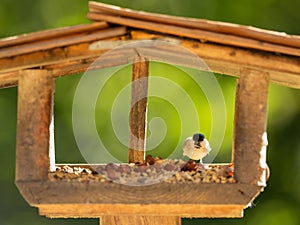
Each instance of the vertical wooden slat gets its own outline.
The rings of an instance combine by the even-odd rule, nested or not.
[[[128,159],[129,163],[143,162],[145,158],[146,143],[145,142],[146,137],[147,121],[148,84],[149,61],[144,56],[140,56],[134,57],[134,62],[132,72],[131,99],[130,122],[129,142],[129,146]]]
[[[54,79],[49,71],[41,70],[25,70],[20,72],[19,78],[18,97],[18,108],[17,131],[16,167],[16,181],[42,180],[46,180],[48,176],[49,164],[49,154],[50,128],[53,100]]]
[[[102,216],[100,220],[100,225],[181,225],[181,218],[177,216]]]
[[[266,159],[266,119],[268,92],[269,74],[260,71],[249,69],[242,69],[237,84],[235,108],[234,138],[233,141],[233,160],[235,172],[235,177],[238,182],[260,185],[265,185],[265,177],[263,177],[267,168]]]

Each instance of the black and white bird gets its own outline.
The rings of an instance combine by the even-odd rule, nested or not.
[[[197,133],[196,133],[192,136],[194,137],[188,137],[185,141],[183,147],[183,156],[186,156],[193,160],[200,160],[201,165],[202,163],[202,158],[204,158],[211,150],[209,143],[203,134]]]

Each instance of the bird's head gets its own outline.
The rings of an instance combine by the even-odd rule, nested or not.
[[[200,142],[202,142],[205,138],[205,136],[203,134],[199,133],[195,133],[193,136],[193,140],[195,144],[195,145],[200,147]]]

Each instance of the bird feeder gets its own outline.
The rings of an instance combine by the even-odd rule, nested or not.
[[[267,175],[266,152],[266,117],[269,82],[296,88],[300,88],[300,37],[238,25],[204,20],[168,16],[129,10],[90,1],[88,18],[97,22],[89,24],[43,31],[0,40],[0,87],[18,86],[18,105],[16,167],[16,183],[21,193],[30,205],[38,208],[40,214],[48,217],[79,218],[77,217],[100,218],[102,224],[181,224],[181,218],[222,217],[243,217],[243,211],[266,186]],[[193,184],[163,182],[145,186],[131,186],[110,182],[99,182],[92,180],[82,182],[77,180],[67,181],[57,181],[49,180],[50,167],[55,167],[53,123],[53,97],[55,89],[54,82],[56,77],[84,71],[88,69],[103,68],[127,63],[127,59],[120,55],[110,56],[99,65],[91,68],[90,63],[115,46],[134,40],[160,39],[165,37],[174,39],[182,46],[189,49],[204,60],[214,72],[238,77],[237,81],[232,155],[235,183],[209,183]],[[131,111],[130,124],[134,134],[144,141],[146,100],[134,106]],[[147,75],[147,56],[139,55],[133,66],[133,81]],[[136,150],[142,148],[133,144],[133,148],[129,149],[129,161],[138,161],[145,156]],[[180,62],[181,56],[171,50],[167,52],[175,62]],[[146,87],[132,87],[133,95],[139,95],[141,90],[147,91]],[[102,48],[91,48],[96,42]]]

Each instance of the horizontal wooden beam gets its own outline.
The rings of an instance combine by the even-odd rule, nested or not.
[[[128,41],[149,40],[168,40],[192,52],[184,57],[180,54],[172,49],[172,46],[167,45],[155,48],[144,48],[142,53],[146,56],[151,55],[152,58],[167,57],[171,63],[189,67],[196,67],[188,57],[193,53],[201,58],[208,65],[212,72],[224,74],[239,77],[241,68],[247,67],[269,73],[271,82],[281,85],[300,89],[300,58],[291,56],[274,54],[265,52],[213,44],[211,43],[201,43],[197,41],[189,39],[180,39],[168,36],[156,35],[134,30],[131,33],[131,39],[127,39],[124,35],[117,38],[106,39],[98,42],[89,42],[41,51],[13,57],[0,59],[0,87],[4,87],[17,85],[18,79],[18,71],[27,68],[43,68],[53,70],[54,76],[61,76],[73,73],[83,72],[90,67],[92,61],[107,52],[123,44],[128,44]],[[103,57],[100,63],[104,67],[124,64],[128,62],[129,49],[123,49]],[[102,68],[99,64],[98,68]]]
[[[28,34],[24,34],[16,36],[0,39],[0,47],[3,48],[3,47],[7,48],[7,47],[36,42],[43,40],[47,40],[55,38],[64,37],[71,35],[77,34],[81,34],[105,28],[109,27],[108,26],[107,22],[97,22],[99,23],[86,24],[82,24],[74,26],[67,27],[63,27],[59,28],[46,30],[34,32]]]
[[[116,204],[46,204],[36,205],[39,209],[39,214],[44,215],[51,218],[64,218],[71,217],[76,218],[80,217],[89,218],[98,218],[104,216],[114,216],[112,215],[127,216],[133,215],[140,216],[180,216],[184,218],[228,218],[237,217],[235,218],[243,217],[243,213],[244,205],[239,205],[229,204],[223,205],[219,204],[213,205],[191,204],[188,203],[184,204]]]
[[[123,35],[127,32],[125,27],[117,27],[115,28],[101,29],[98,31],[94,31],[90,33],[86,34],[85,33],[70,35],[72,36],[60,37],[55,39],[45,40],[34,42],[24,45],[18,45],[7,48],[2,49],[0,52],[0,58],[5,58],[13,56],[16,56],[33,52],[41,51],[55,48],[67,46],[75,44],[81,43],[98,40]]]
[[[205,205],[210,204],[214,205],[219,204],[223,205],[230,204],[247,206],[252,201],[254,197],[262,191],[263,187],[252,184],[230,183],[225,184],[217,183],[206,183],[200,184],[186,183],[168,183],[164,182],[150,185],[140,186],[132,186],[110,182],[98,182],[93,180],[83,181],[78,180],[70,181],[23,181],[17,181],[17,185],[23,196],[31,205],[50,204],[86,204],[87,202],[90,204],[203,204]]]

